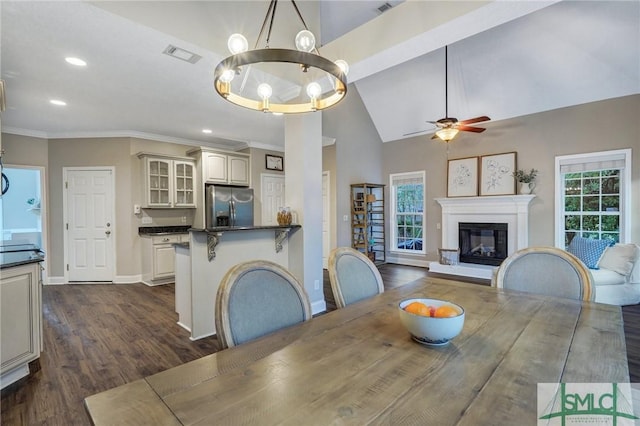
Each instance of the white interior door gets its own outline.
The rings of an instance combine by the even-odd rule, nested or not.
[[[330,251],[330,215],[329,211],[330,201],[330,175],[328,171],[324,171],[322,177],[322,207],[323,211],[322,220],[322,238],[323,268],[328,269],[328,259]]]
[[[262,209],[261,213],[263,226],[273,225],[277,225],[277,217],[278,207],[285,207],[285,179],[283,175],[267,174],[261,174],[261,195]]]
[[[65,215],[67,267],[67,278],[69,282],[112,282],[114,275],[114,240],[115,236],[113,187],[114,182],[112,169],[75,169],[66,168],[65,173],[66,198]]]

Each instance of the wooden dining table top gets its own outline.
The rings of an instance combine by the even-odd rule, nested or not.
[[[94,424],[143,425],[344,425],[387,424],[480,425],[535,424],[537,417],[537,383],[630,382],[621,309],[616,306],[502,290],[486,286],[432,278],[423,278],[413,282],[275,333],[86,398],[85,406]],[[466,318],[462,332],[446,346],[430,347],[414,342],[399,320],[398,305],[401,300],[416,297],[444,299],[464,306]]]

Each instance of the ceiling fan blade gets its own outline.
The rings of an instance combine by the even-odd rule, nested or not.
[[[481,116],[461,121],[458,122],[463,125],[476,123],[481,122],[488,121],[491,119],[487,116]]]
[[[476,127],[461,125],[460,124],[457,128],[458,130],[471,132],[480,133],[485,131],[487,129],[483,128]]]
[[[424,129],[426,130],[417,131],[404,134],[402,135],[405,136],[409,136],[411,135],[423,133],[429,131],[429,129]]]

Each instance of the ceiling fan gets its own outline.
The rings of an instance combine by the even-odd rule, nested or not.
[[[426,121],[433,124],[438,128],[438,129],[432,137],[431,139],[435,139],[438,138],[448,143],[450,141],[456,136],[459,131],[465,131],[477,133],[480,133],[486,130],[485,128],[470,126],[468,125],[491,120],[488,116],[481,116],[460,121],[456,118],[448,116],[448,46],[445,46],[445,117],[435,121]],[[405,134],[404,136],[425,132],[426,130],[415,132]]]

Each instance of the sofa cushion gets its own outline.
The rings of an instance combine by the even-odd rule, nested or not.
[[[594,271],[594,269],[590,270],[592,277],[593,284],[596,286],[603,286],[624,284],[626,281],[626,277],[612,270],[602,268]]]
[[[578,257],[589,269],[598,269],[598,262],[604,251],[611,243],[609,240],[604,240],[585,238],[576,236],[572,240],[567,250],[568,251]]]
[[[615,245],[606,249],[603,254],[598,264],[598,268],[611,270],[626,277],[630,275],[638,258],[640,249],[634,244],[615,244]]]

